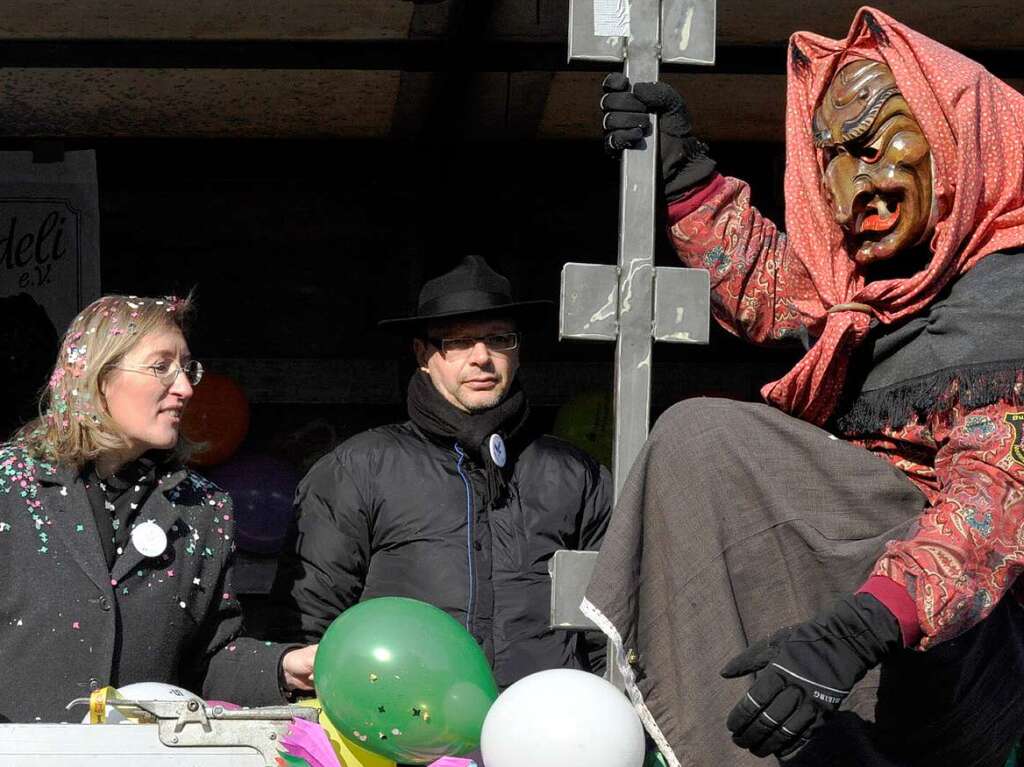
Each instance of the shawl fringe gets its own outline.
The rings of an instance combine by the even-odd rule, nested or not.
[[[916,416],[941,415],[949,412],[958,404],[969,409],[981,408],[1001,400],[1024,405],[1024,358],[943,369],[887,387],[862,393],[837,415],[835,423],[841,433],[850,435],[879,432],[883,427],[902,428]]]

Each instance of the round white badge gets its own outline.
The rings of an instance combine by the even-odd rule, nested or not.
[[[131,530],[131,540],[136,549],[146,557],[157,557],[165,551],[168,541],[166,534],[155,522],[145,521]]]
[[[504,467],[507,459],[506,451],[504,442],[499,434],[492,434],[489,439],[489,449],[490,455],[494,463],[499,467]]]

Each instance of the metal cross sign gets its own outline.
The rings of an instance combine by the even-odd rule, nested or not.
[[[656,117],[651,115],[652,129],[644,148],[624,151],[621,164],[618,266],[566,263],[562,273],[559,338],[616,341],[614,410],[615,426],[612,470],[617,500],[632,464],[648,436],[652,341],[704,344],[708,342],[710,309],[709,273],[702,269],[653,267],[658,150]],[[658,81],[659,61],[709,65],[714,63],[716,0],[570,0],[569,59],[625,61],[625,73],[632,83]]]

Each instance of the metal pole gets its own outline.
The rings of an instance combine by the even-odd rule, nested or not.
[[[652,129],[645,148],[625,151],[621,163],[620,208],[618,255],[619,305],[619,332],[616,344],[614,405],[615,427],[613,470],[616,501],[619,496],[629,470],[647,438],[649,428],[650,404],[654,267],[655,182],[658,157],[656,116],[651,115]],[[660,0],[633,0],[630,6],[630,32],[625,51],[625,73],[632,83],[657,81],[659,72]]]

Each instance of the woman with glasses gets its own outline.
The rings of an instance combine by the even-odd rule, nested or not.
[[[308,672],[288,673],[281,659],[293,647],[239,638],[243,614],[231,584],[234,519],[228,495],[184,465],[193,446],[179,433],[183,413],[203,375],[202,365],[192,358],[183,332],[191,309],[189,299],[106,296],[87,307],[70,324],[40,403],[40,414],[0,447],[0,663],[0,721],[27,722],[78,719],[82,712],[66,712],[66,703],[102,687],[149,681],[172,683],[202,695],[253,705],[282,703],[288,688],[309,689]]]

